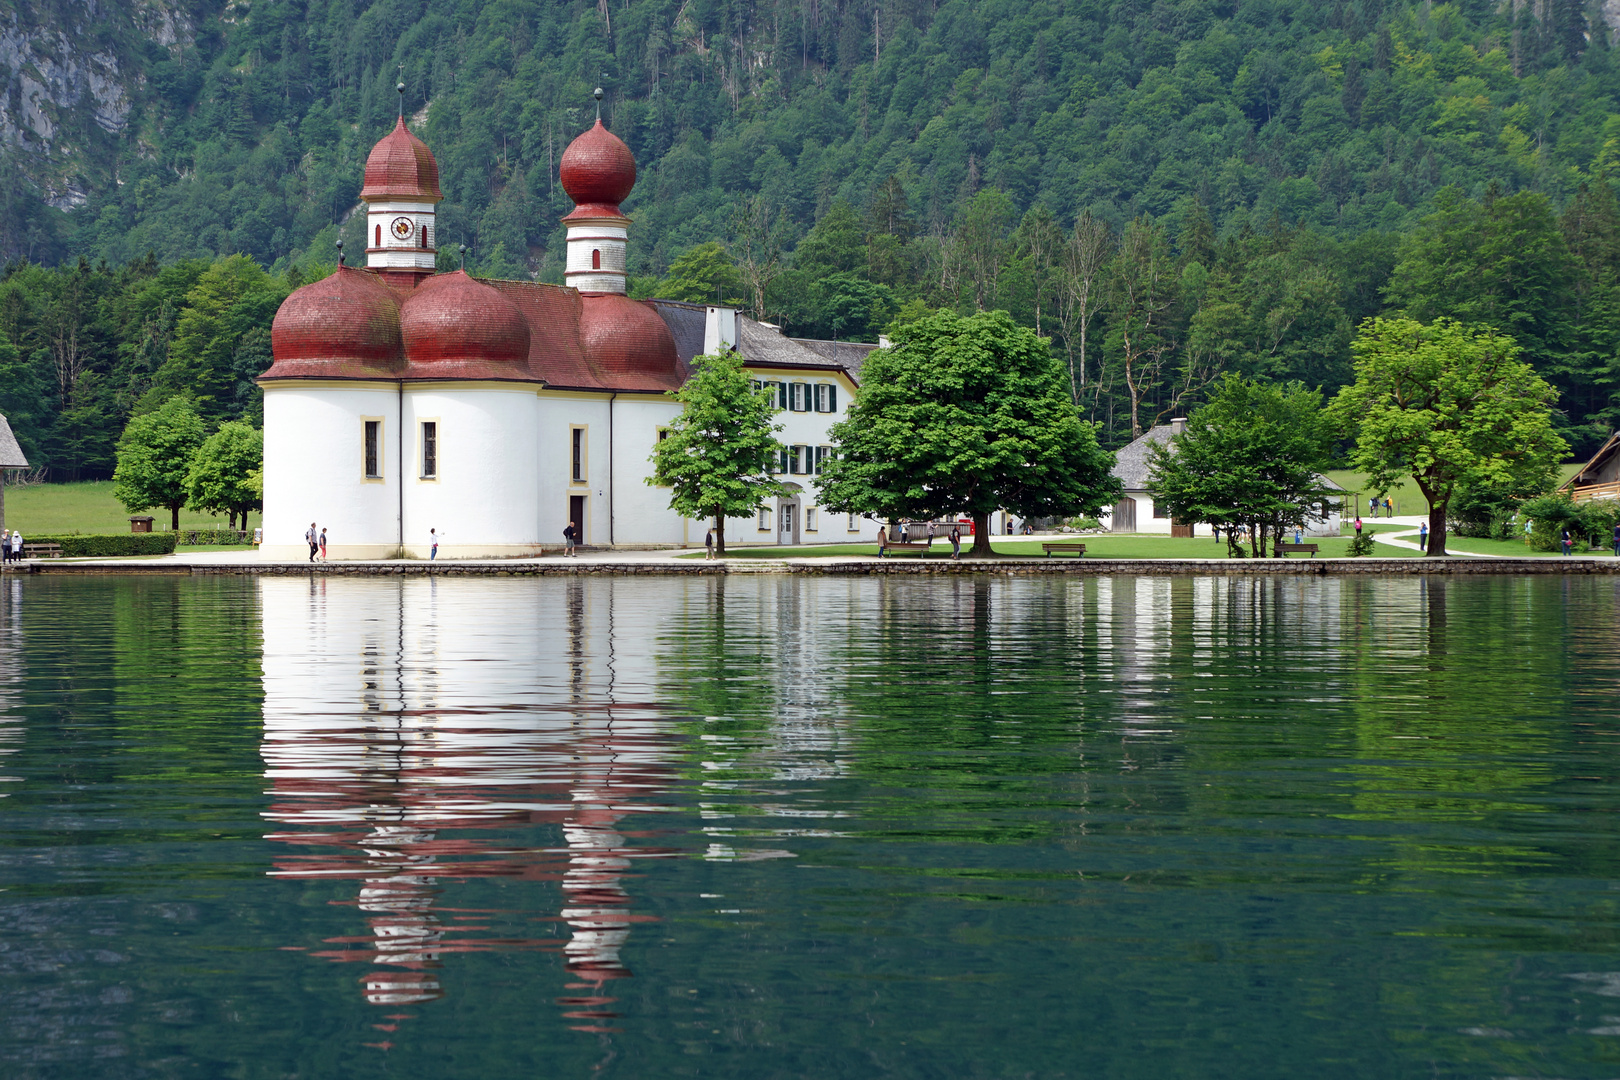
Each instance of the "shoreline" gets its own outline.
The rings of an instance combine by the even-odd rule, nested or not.
[[[1201,576],[1494,575],[1620,575],[1620,559],[1578,556],[1550,557],[1450,556],[1438,559],[1406,558],[1183,559],[1045,558],[1036,557],[955,561],[897,558],[730,559],[724,560],[588,557],[577,559],[352,561],[332,563],[234,561],[169,557],[147,560],[45,559],[7,565],[4,573],[35,575],[116,575],[417,576],[528,577],[562,575],[737,575],[878,576],[931,574]]]

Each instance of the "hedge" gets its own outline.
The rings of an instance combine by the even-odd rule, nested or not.
[[[208,529],[183,529],[178,533],[181,546],[208,545],[237,545],[251,542],[252,537],[249,531],[224,528],[212,528]]]
[[[64,557],[109,557],[143,555],[163,555],[174,553],[179,534],[171,531],[158,533],[134,534],[40,536],[25,536],[25,544],[40,543],[60,543]]]

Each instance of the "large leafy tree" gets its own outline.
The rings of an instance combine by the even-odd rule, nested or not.
[[[193,456],[205,440],[205,426],[192,399],[184,394],[170,399],[154,411],[134,418],[128,423],[118,444],[114,494],[132,514],[160,506],[171,512],[171,528],[178,529],[179,510],[186,504],[189,493],[187,483]]]
[[[1557,393],[1522,360],[1515,340],[1493,329],[1440,319],[1427,326],[1411,319],[1373,319],[1364,324],[1353,345],[1356,381],[1339,392],[1330,410],[1355,443],[1348,463],[1365,473],[1374,492],[1384,492],[1401,475],[1410,474],[1430,505],[1428,555],[1445,555],[1448,504],[1460,488],[1526,497],[1548,488],[1569,447],[1554,429],[1553,408]]]
[[[1229,373],[1209,402],[1191,415],[1184,430],[1173,437],[1165,447],[1154,446],[1150,463],[1150,485],[1156,504],[1164,506],[1176,521],[1210,523],[1227,529],[1228,545],[1233,554],[1241,554],[1232,530],[1240,527],[1249,530],[1252,555],[1261,556],[1268,542],[1322,514],[1322,505],[1336,491],[1319,476],[1331,453],[1337,432],[1322,407],[1321,394],[1298,383],[1264,384]]]
[[[233,528],[239,516],[244,529],[249,511],[261,508],[262,485],[258,477],[263,465],[263,432],[242,421],[229,421],[203,442],[194,455],[186,480],[187,499],[193,507],[209,513],[226,512]]]
[[[1063,366],[1033,331],[1016,325],[1004,311],[964,317],[944,310],[894,330],[894,347],[872,353],[862,368],[862,390],[845,420],[829,429],[840,453],[815,480],[824,506],[835,511],[920,518],[952,514],[969,514],[975,522],[974,555],[991,555],[989,517],[1001,507],[1026,517],[1094,513],[1117,498],[1121,487],[1110,473],[1114,456],[1099,447],[1094,425],[1082,420],[1070,396]]]
[[[744,368],[740,354],[727,350],[717,355],[699,356],[693,360],[694,374],[680,389],[669,394],[684,406],[652,454],[653,474],[646,483],[671,488],[670,507],[687,518],[713,520],[719,554],[725,555],[724,519],[752,515],[766,500],[788,491],[787,485],[770,477],[766,466],[781,447],[774,434],[781,426],[773,422],[774,406],[770,392],[753,384]]]

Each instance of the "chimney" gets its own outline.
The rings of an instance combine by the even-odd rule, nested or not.
[[[1181,417],[1177,418],[1172,418],[1171,423],[1174,435],[1184,433],[1187,421],[1187,417]]]
[[[737,344],[737,312],[732,309],[716,307],[707,307],[703,351],[704,355],[716,355],[723,349],[734,349]]]

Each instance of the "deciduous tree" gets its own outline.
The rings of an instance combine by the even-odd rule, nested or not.
[[[781,448],[774,434],[782,426],[773,422],[774,404],[770,391],[754,386],[742,364],[741,354],[728,350],[717,355],[699,356],[693,360],[694,375],[678,390],[668,394],[684,406],[652,453],[653,473],[646,483],[671,488],[670,507],[687,518],[713,520],[719,554],[725,555],[724,518],[751,516],[766,500],[790,490],[767,473],[767,464]]]
[[[974,555],[990,555],[989,518],[1000,507],[1026,517],[1095,513],[1116,499],[1121,486],[1110,473],[1114,456],[1098,446],[1095,426],[1082,420],[1069,394],[1061,363],[1052,356],[1047,342],[1000,311],[964,317],[945,310],[893,329],[894,347],[872,353],[863,367],[861,392],[844,420],[829,430],[840,451],[815,480],[823,506],[834,511],[919,518],[967,513],[975,522]]]
[[[114,494],[132,514],[156,507],[167,508],[171,514],[171,528],[178,529],[178,514],[188,497],[187,481],[194,453],[205,439],[205,426],[192,399],[184,394],[171,398],[154,411],[130,420],[118,444]]]
[[[1374,319],[1364,324],[1353,344],[1355,382],[1338,393],[1330,409],[1344,431],[1356,441],[1348,463],[1366,474],[1374,492],[1381,494],[1400,476],[1409,473],[1430,505],[1428,555],[1445,555],[1448,505],[1460,486],[1527,497],[1547,488],[1569,447],[1553,428],[1554,389],[1523,361],[1514,339],[1493,329],[1440,318],[1427,327],[1413,319]]]
[[[1324,503],[1337,491],[1320,476],[1332,450],[1336,432],[1322,405],[1320,393],[1295,382],[1283,385],[1260,383],[1229,372],[1210,401],[1190,415],[1185,430],[1150,452],[1150,487],[1156,503],[1182,523],[1205,522],[1227,529],[1228,548],[1235,555],[1241,553],[1232,529],[1247,529],[1251,540],[1251,554],[1258,557],[1287,530],[1304,526],[1310,519],[1324,516]]]
[[[263,432],[239,420],[224,424],[203,442],[194,455],[186,479],[187,500],[194,508],[210,513],[227,512],[232,528],[240,516],[241,527],[246,528],[248,512],[260,508],[262,485],[257,479],[263,464]]]

